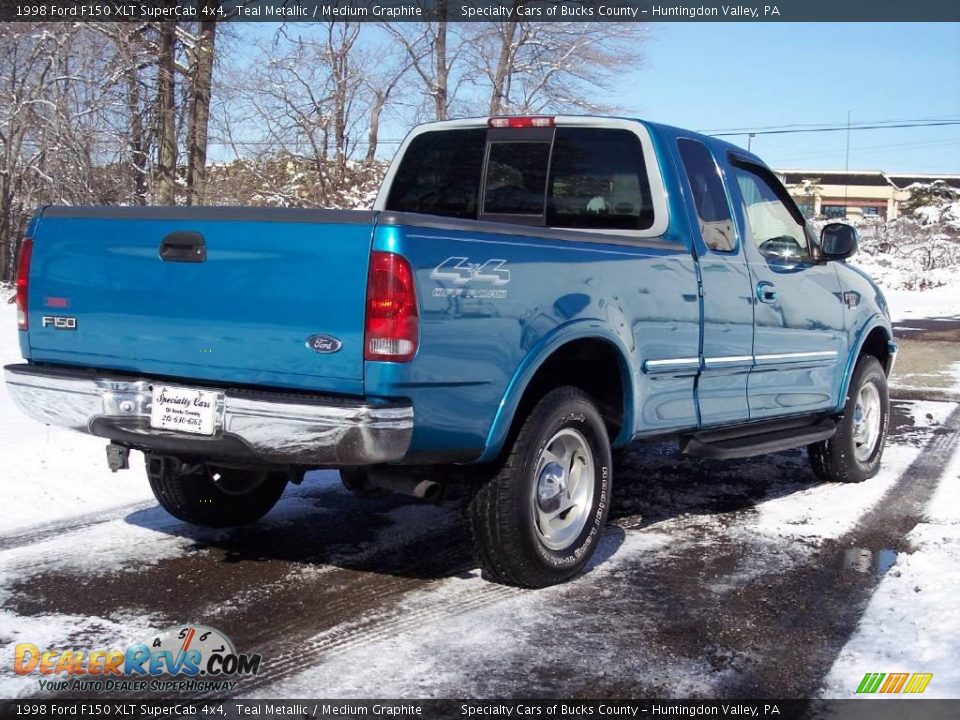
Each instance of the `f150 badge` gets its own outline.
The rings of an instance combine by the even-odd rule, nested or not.
[[[432,292],[433,297],[460,297],[501,299],[507,297],[507,290],[502,289],[457,287],[473,282],[480,283],[488,283],[496,287],[508,284],[511,279],[511,272],[504,267],[507,261],[503,259],[490,259],[483,262],[471,262],[468,257],[457,256],[446,259],[430,272],[431,279],[450,281],[455,286],[451,288],[437,287]]]
[[[42,316],[41,323],[44,328],[52,326],[54,329],[61,330],[77,330],[77,320],[75,317],[63,316]]]

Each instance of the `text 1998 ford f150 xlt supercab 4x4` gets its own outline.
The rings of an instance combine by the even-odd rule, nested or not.
[[[434,498],[446,483],[467,483],[469,528],[486,578],[526,586],[544,586],[569,578],[582,568],[596,547],[612,498],[611,450],[638,438],[675,436],[683,452],[717,458],[742,457],[807,445],[815,474],[827,480],[858,482],[878,471],[888,420],[887,378],[896,356],[885,298],[868,277],[843,261],[857,249],[854,228],[832,223],[816,238],[776,176],[751,153],[709,137],[653,123],[621,119],[528,116],[443,122],[418,127],[404,141],[371,212],[253,208],[47,207],[37,213],[21,246],[17,295],[23,363],[6,367],[6,383],[18,406],[35,419],[107,438],[111,468],[126,467],[130,448],[145,452],[149,481],[161,506],[184,521],[217,527],[252,522],[270,510],[286,486],[312,468],[339,468],[345,485],[361,495],[391,489]]]

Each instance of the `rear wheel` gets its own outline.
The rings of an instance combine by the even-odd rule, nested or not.
[[[831,481],[856,483],[871,478],[879,471],[889,419],[889,400],[886,376],[879,361],[873,356],[865,355],[859,359],[855,368],[843,414],[838,421],[836,434],[830,439],[809,445],[808,452],[814,473],[820,478]]]
[[[612,483],[610,444],[604,423],[590,397],[576,388],[564,387],[550,392],[538,403],[523,424],[507,458],[497,474],[477,488],[468,507],[468,518],[475,549],[485,578],[502,583],[527,587],[542,587],[565,581],[580,571],[595,550],[608,513]]]
[[[162,507],[175,517],[186,522],[207,527],[230,527],[254,522],[271,510],[281,496],[287,482],[287,473],[253,469],[239,469],[214,466],[203,463],[189,464],[174,458],[147,455],[147,472],[152,491]]]

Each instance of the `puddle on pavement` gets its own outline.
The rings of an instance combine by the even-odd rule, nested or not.
[[[897,560],[898,552],[888,549],[883,549],[876,551],[865,548],[850,548],[844,551],[843,560],[844,568],[864,574],[884,575]]]

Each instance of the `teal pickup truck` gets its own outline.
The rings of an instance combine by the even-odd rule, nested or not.
[[[344,484],[361,496],[392,490],[435,499],[450,482],[469,487],[468,522],[485,578],[523,586],[546,586],[576,575],[596,548],[610,506],[614,472],[610,450],[639,438],[674,437],[684,453],[732,459],[806,446],[816,475],[830,481],[859,482],[878,472],[888,421],[887,381],[896,352],[884,296],[865,274],[844,262],[857,248],[854,228],[832,223],[816,238],[774,173],[749,151],[695,133],[638,120],[585,117],[520,116],[459,120],[420,126],[405,138],[372,211],[205,207],[43,207],[22,242],[16,291],[23,363],[5,367],[6,386],[20,407],[34,419],[107,438],[110,468],[127,468],[130,449],[144,452],[150,484],[161,506],[183,521],[214,527],[250,523],[270,511],[286,486],[313,468],[339,468]]]

